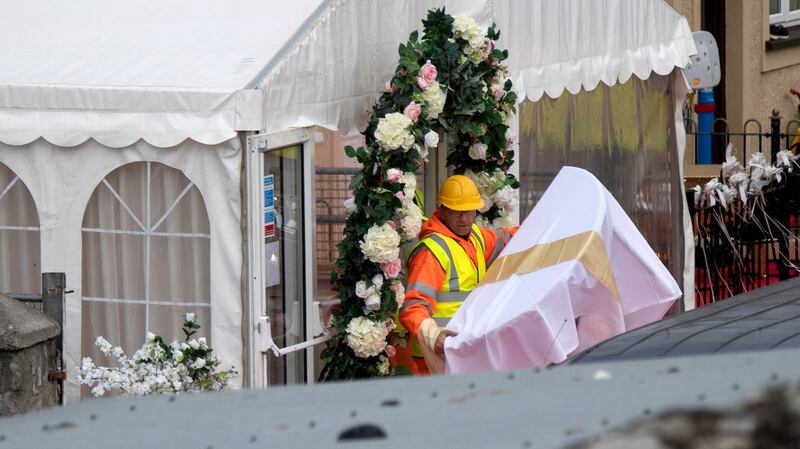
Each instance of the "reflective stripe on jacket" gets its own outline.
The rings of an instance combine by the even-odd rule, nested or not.
[[[407,271],[405,300],[398,315],[400,323],[410,334],[408,339],[414,347],[421,322],[428,318],[439,315],[439,298],[450,299],[441,295],[449,292],[439,291],[445,284],[449,285],[449,279],[442,264],[427,244],[417,244],[407,258]],[[476,269],[481,263],[486,268],[498,256],[507,242],[516,231],[516,227],[512,229],[494,230],[490,228],[472,228],[479,230],[480,239],[471,234],[468,239],[461,238],[450,231],[438,217],[438,212],[434,212],[430,219],[424,222],[419,237],[423,240],[430,235],[435,234],[444,235],[461,250],[460,254],[466,254],[469,264],[475,272],[475,281],[470,290],[484,277],[480,272],[480,280]],[[466,285],[459,280],[463,300],[467,295]],[[478,246],[482,257],[478,257]],[[449,317],[455,313],[456,306]],[[458,267],[454,270],[458,273]]]

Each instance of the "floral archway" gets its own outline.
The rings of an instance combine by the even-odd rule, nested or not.
[[[394,332],[393,315],[404,301],[404,285],[399,277],[403,263],[402,248],[418,235],[423,214],[414,201],[417,172],[430,152],[439,145],[440,136],[446,136],[448,164],[456,174],[464,174],[476,182],[486,205],[479,213],[478,224],[500,226],[509,223],[511,208],[517,204],[519,182],[508,172],[514,157],[509,125],[517,100],[504,62],[508,52],[494,47],[500,33],[493,25],[484,31],[470,16],[449,16],[444,9],[433,9],[423,21],[423,33],[413,32],[406,43],[399,46],[399,62],[394,74],[375,105],[365,134],[365,147],[344,149],[363,166],[350,185],[353,196],[344,204],[349,212],[332,281],[339,290],[340,307],[334,310],[331,321],[336,331],[321,356],[325,364],[320,380],[336,380],[383,376],[393,374],[388,359],[395,351],[394,344],[404,344],[404,339]]]

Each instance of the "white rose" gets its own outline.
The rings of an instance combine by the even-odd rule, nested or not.
[[[399,248],[401,237],[387,222],[380,226],[374,225],[370,228],[361,243],[360,247],[365,256],[374,263],[380,264],[389,262],[399,257]]]
[[[486,152],[488,148],[487,144],[479,143],[475,143],[469,147],[469,156],[473,159],[478,160],[482,160],[486,158]]]
[[[422,212],[416,204],[412,203],[406,203],[402,210],[403,217],[400,221],[401,226],[407,239],[412,240],[417,237],[420,231],[422,223]]]
[[[147,332],[146,339],[148,342],[152,342],[155,340],[156,336],[155,334],[151,332]]]
[[[343,204],[346,211],[351,214],[355,212],[357,209],[354,198],[353,196],[352,196],[345,200]]]
[[[401,181],[404,185],[403,190],[404,195],[410,202],[414,196],[417,183],[416,177],[414,173],[409,172],[403,174]]]
[[[415,146],[419,154],[419,157],[424,159],[425,158],[428,156],[429,152],[428,147],[426,146],[421,147],[419,146]]]
[[[376,274],[372,279],[372,283],[376,290],[379,290],[382,286],[384,281],[384,277],[380,274]]]
[[[188,344],[192,349],[197,350],[200,348],[200,345],[198,341],[194,339],[192,339]]]
[[[383,352],[387,344],[386,339],[388,335],[388,330],[385,325],[373,321],[365,317],[357,317],[350,321],[346,329],[347,337],[346,339],[347,343],[358,357],[367,358],[379,355]]]
[[[180,363],[181,362],[184,360],[184,355],[182,351],[176,351],[174,352],[173,353],[173,358],[175,361]]]
[[[380,302],[380,297],[376,294],[369,296],[365,301],[365,308],[369,311],[376,311],[380,309],[381,301]]]
[[[191,367],[195,369],[199,369],[204,367],[206,364],[206,360],[203,358],[199,358],[192,363]]]
[[[195,322],[196,318],[196,314],[194,313],[185,313],[184,316],[184,321],[192,323]]]
[[[423,110],[430,118],[434,119],[438,118],[439,114],[443,111],[446,100],[446,95],[442,90],[440,85],[438,82],[434,82],[425,90],[424,90],[422,95],[425,103]]]
[[[374,293],[374,287],[367,287],[366,282],[364,281],[359,281],[356,283],[355,292],[356,296],[360,297],[360,298],[364,299],[368,297]]]
[[[199,343],[201,348],[203,349],[207,349],[207,341],[205,337],[201,337],[198,339],[198,343]]]
[[[438,146],[439,142],[439,134],[431,130],[431,131],[427,132],[424,137],[425,145],[430,148],[434,148]]]
[[[461,15],[454,18],[453,27],[454,36],[468,41],[468,46],[464,49],[464,53],[468,54],[482,50],[485,39],[484,33],[472,17]]]
[[[505,186],[495,192],[492,196],[492,201],[499,207],[507,211],[511,211],[515,209],[519,201],[519,191],[509,186]]]
[[[401,113],[391,113],[380,119],[374,135],[383,148],[390,150],[401,148],[406,151],[410,149],[416,140],[413,135],[409,130],[412,125],[411,119]]]

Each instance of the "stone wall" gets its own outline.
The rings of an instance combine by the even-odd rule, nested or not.
[[[49,373],[58,371],[56,338],[61,332],[58,323],[35,309],[6,296],[0,295],[0,416],[5,416],[23,413],[59,404],[58,382],[48,380]]]

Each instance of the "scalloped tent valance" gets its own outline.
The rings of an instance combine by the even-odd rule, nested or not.
[[[566,91],[594,90],[600,82],[610,85],[626,81],[633,75],[646,80],[652,72],[663,75],[685,65],[696,51],[687,20],[662,0],[531,0],[527,1],[489,0],[394,2],[376,7],[374,3],[362,0],[338,0],[314,21],[260,85],[266,91],[265,128],[271,131],[314,123],[346,131],[363,128],[371,105],[395,68],[396,46],[411,30],[416,29],[427,8],[444,5],[451,14],[468,14],[484,25],[495,22],[501,32],[500,46],[508,49],[510,57],[508,62],[515,88],[520,94],[520,99],[538,100],[545,94],[554,98]]]
[[[445,6],[451,14],[469,14],[485,26],[494,21],[503,32],[499,45],[509,50],[511,75],[522,100],[593,89],[601,82],[611,85],[636,76],[645,80],[651,73],[666,74],[685,65],[695,49],[687,21],[662,0],[527,0],[411,0],[391,1],[353,0],[296,0],[276,8],[273,3],[256,0],[190,0],[109,3],[102,0],[75,0],[64,4],[35,0],[10,0],[0,18],[0,142],[21,146],[41,137],[58,146],[75,146],[91,138],[109,147],[125,147],[141,139],[157,147],[170,147],[188,138],[211,145],[234,137],[239,130],[276,130],[315,124],[346,131],[365,127],[370,107],[395,68],[397,44],[415,29],[430,8]]]

